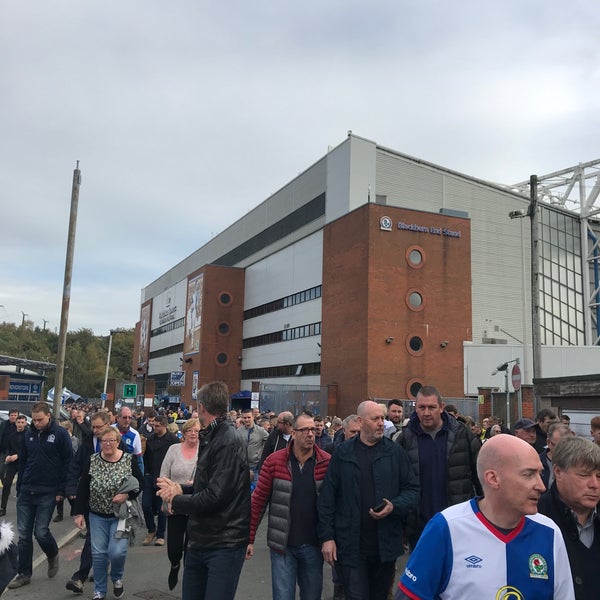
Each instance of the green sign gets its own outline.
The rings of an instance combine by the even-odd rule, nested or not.
[[[126,398],[136,398],[137,394],[137,384],[125,384],[123,387],[123,397]]]

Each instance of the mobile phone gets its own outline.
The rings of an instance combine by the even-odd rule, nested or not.
[[[371,509],[375,512],[379,512],[384,509],[387,505],[388,504],[384,501],[383,501]]]

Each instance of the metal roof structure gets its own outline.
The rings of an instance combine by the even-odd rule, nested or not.
[[[14,366],[18,368],[34,371],[40,371],[42,372],[56,370],[56,365],[52,363],[43,361],[32,360],[1,355],[0,356],[0,365],[5,366]]]

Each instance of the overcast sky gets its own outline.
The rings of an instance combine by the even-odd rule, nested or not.
[[[592,0],[569,2],[508,0],[504,2],[371,0],[239,1],[165,0],[0,1],[0,321],[21,322],[23,311],[39,327],[59,328],[73,168],[79,159],[82,176],[68,329],[90,328],[99,335],[118,327],[133,327],[139,319],[140,290],[270,195],[345,139],[348,130],[388,147],[476,177],[507,184],[600,158],[600,16]]]

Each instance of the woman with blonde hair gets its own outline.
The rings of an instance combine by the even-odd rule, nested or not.
[[[167,477],[176,483],[189,485],[193,482],[197,461],[199,442],[200,423],[198,419],[192,418],[185,422],[181,431],[183,440],[181,444],[175,444],[169,447],[161,466],[160,477]],[[171,565],[168,581],[169,589],[173,590],[177,584],[181,560],[187,541],[185,536],[187,526],[188,516],[179,514],[168,514],[167,521],[167,552]]]

